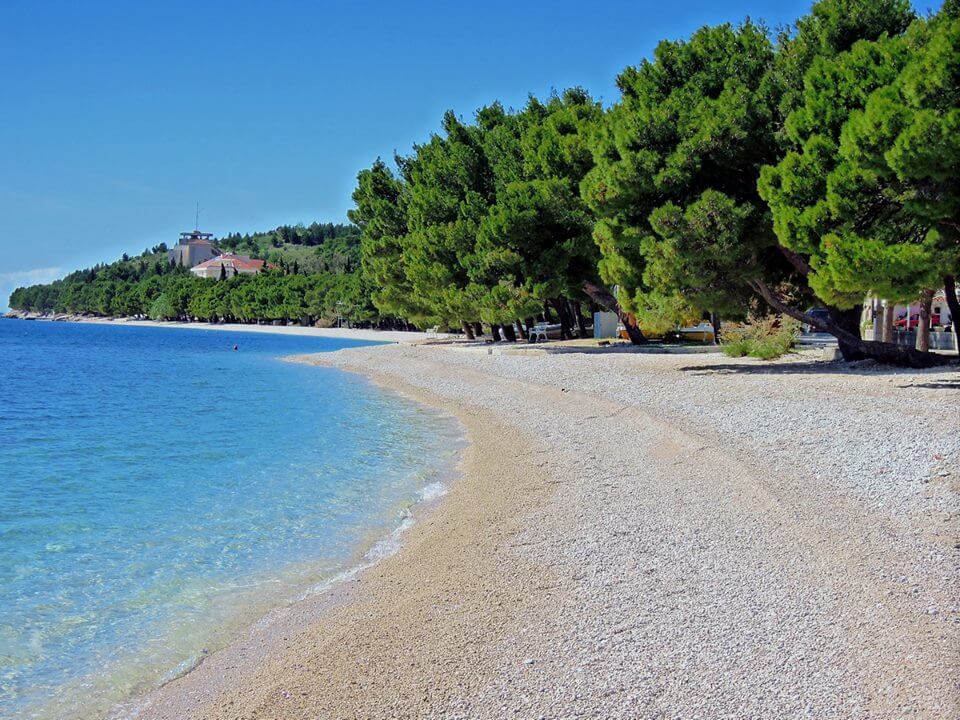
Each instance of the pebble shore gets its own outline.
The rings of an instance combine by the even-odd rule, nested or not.
[[[401,550],[339,589],[334,606],[294,608],[282,623],[254,633],[151,697],[138,718],[904,718],[946,718],[960,715],[960,371],[896,371],[872,364],[824,363],[796,356],[772,363],[712,356],[617,354],[501,355],[402,345],[348,350],[312,359],[370,376],[380,384],[457,415],[469,431],[462,475],[436,509],[411,530]]]

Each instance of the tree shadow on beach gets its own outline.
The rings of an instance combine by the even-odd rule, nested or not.
[[[680,371],[698,375],[845,375],[888,377],[907,374],[913,375],[927,373],[960,373],[960,366],[955,364],[922,370],[880,364],[872,360],[848,362],[837,361],[736,362],[680,366]],[[930,383],[908,383],[899,387],[905,388],[960,389],[960,376],[956,380],[938,378]]]
[[[910,383],[898,386],[901,388],[920,388],[942,390],[951,390],[960,391],[960,378],[956,379],[957,380],[950,379],[939,381],[923,383]]]

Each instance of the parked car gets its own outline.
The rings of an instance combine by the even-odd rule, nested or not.
[[[930,317],[930,327],[939,327],[942,325],[940,313],[933,313]],[[907,314],[905,313],[896,319],[894,325],[898,328],[906,328],[907,322]],[[919,312],[910,313],[910,327],[915,329],[919,324]]]
[[[829,313],[827,309],[823,308],[811,308],[806,311],[806,314],[818,319],[825,320],[829,320]],[[803,333],[816,333],[821,331],[807,323],[802,323],[801,328]]]

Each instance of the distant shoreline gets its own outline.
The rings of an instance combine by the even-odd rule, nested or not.
[[[67,322],[122,326],[170,328],[259,333],[295,336],[363,340],[390,343],[412,343],[430,338],[447,336],[422,332],[378,330],[353,328],[323,328],[295,325],[277,325],[226,323],[186,322],[119,319],[74,316],[56,317],[32,314],[7,313],[4,317],[11,319],[19,319],[50,322]]]

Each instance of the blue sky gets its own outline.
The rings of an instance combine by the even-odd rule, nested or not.
[[[810,2],[798,0],[673,0],[669,2],[531,2],[491,0],[482,3],[264,2],[58,2],[3,0],[0,17],[0,307],[13,286],[40,281],[164,241],[193,226],[195,202],[200,201],[202,227],[216,234],[267,229],[282,223],[344,220],[357,171],[377,157],[402,152],[437,128],[444,109],[466,116],[494,99],[520,107],[529,95],[580,84],[608,103],[616,100],[615,76],[624,67],[650,55],[658,39],[684,37],[699,25],[753,17],[775,28],[806,12]]]

